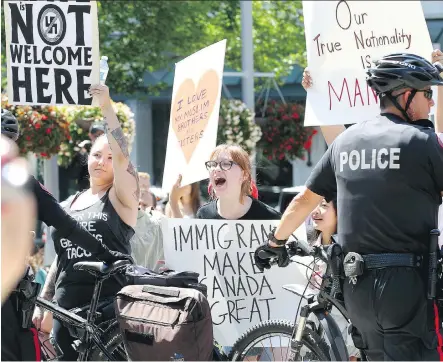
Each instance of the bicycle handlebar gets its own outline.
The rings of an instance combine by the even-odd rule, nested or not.
[[[327,250],[329,246],[310,246],[304,241],[299,240],[287,242],[285,246],[287,250],[289,257],[298,256],[310,256],[318,258],[327,263],[328,263]],[[270,265],[277,264],[277,259],[275,254],[269,251],[261,250],[258,255],[260,259],[270,259]]]

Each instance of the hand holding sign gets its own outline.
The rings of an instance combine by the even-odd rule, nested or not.
[[[173,101],[171,115],[172,126],[177,137],[179,145],[182,150],[188,164],[194,151],[203,135],[217,100],[219,92],[219,75],[213,70],[208,70],[201,78],[197,87],[191,79],[186,79],[181,85]]]
[[[108,107],[112,107],[109,91],[109,89],[106,85],[96,84],[97,85],[93,85],[89,88],[89,92],[91,96],[95,98],[101,108],[104,109]]]

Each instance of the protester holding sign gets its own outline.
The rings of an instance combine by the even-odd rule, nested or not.
[[[95,140],[88,159],[88,168],[90,176],[90,188],[77,194],[66,208],[67,212],[78,221],[100,241],[107,245],[112,250],[116,250],[125,254],[130,254],[131,250],[129,241],[134,234],[134,226],[136,225],[140,192],[137,173],[129,158],[128,144],[111,103],[108,87],[104,85],[95,85],[90,88],[90,93],[99,103],[106,121],[107,132]],[[55,288],[55,296],[58,306],[68,309],[88,304],[91,299],[96,279],[86,271],[74,271],[74,264],[81,261],[97,260],[91,253],[77,245],[78,241],[62,238],[57,231],[53,235],[57,257],[55,261],[57,277]],[[72,347],[73,340],[67,328],[58,320],[54,319],[54,336],[63,353],[63,360],[76,360],[78,355]],[[114,295],[123,287],[124,283],[120,276],[113,276],[106,280],[102,286],[101,297],[106,298]],[[54,283],[54,278],[48,277],[44,289],[53,289],[47,284]],[[37,319],[41,319],[41,313],[36,312],[34,320],[38,324]]]
[[[281,214],[260,201],[251,197],[253,189],[252,186],[251,165],[249,157],[246,151],[239,146],[233,145],[218,145],[210,156],[210,160],[205,163],[206,167],[209,172],[210,185],[212,186],[212,195],[213,200],[200,208],[197,213],[197,218],[204,219],[256,220],[274,220],[279,219]]]
[[[427,118],[433,104],[431,86],[443,84],[439,69],[423,58],[412,54],[396,53],[383,57],[367,72],[369,85],[380,98],[381,114],[374,119],[358,123],[340,134],[317,165],[306,184],[307,188],[295,197],[285,212],[281,222],[268,242],[256,250],[256,263],[259,268],[270,268],[269,261],[258,258],[259,250],[275,251],[279,259],[288,258],[281,250],[286,240],[323,198],[338,196],[338,236],[345,255],[345,262],[351,263],[343,289],[345,303],[352,322],[361,335],[357,348],[363,349],[370,360],[438,360],[443,354],[437,303],[429,303],[435,296],[426,297],[429,276],[421,271],[423,257],[428,258],[430,251],[430,233],[436,226],[437,209],[441,201],[440,193],[443,189],[443,145],[430,127]],[[357,264],[351,260],[352,255],[355,260],[364,259],[364,270],[359,270]],[[427,317],[435,313],[435,321]],[[279,265],[286,263],[280,260]]]
[[[188,185],[181,187],[182,174],[181,176],[180,174],[177,181],[174,185],[170,193],[169,198],[170,201],[166,204],[165,213],[166,217],[181,218],[195,218],[197,212],[201,205],[200,194],[200,187],[198,182]]]

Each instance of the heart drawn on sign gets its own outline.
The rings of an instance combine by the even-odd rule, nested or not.
[[[203,136],[213,111],[216,102],[219,95],[219,77],[216,71],[209,70],[204,73],[200,79],[197,88],[191,79],[186,79],[180,86],[173,100],[170,121],[178,141],[187,163],[189,162],[200,140]]]

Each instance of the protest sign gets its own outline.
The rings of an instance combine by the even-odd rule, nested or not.
[[[176,64],[171,106],[170,121],[162,189],[168,193],[176,181],[179,173],[183,174],[182,186],[205,179],[208,175],[205,164],[216,145],[217,132],[224,61],[226,44],[226,39],[195,53]]]
[[[313,87],[308,90],[305,118],[305,126],[347,124],[356,123],[373,118],[380,113],[378,96],[366,84],[366,69],[372,66],[374,60],[390,53],[399,52],[413,53],[431,60],[432,45],[420,1],[345,1],[303,1],[303,8],[308,64],[313,80]]]
[[[210,304],[214,328],[215,339],[223,346],[232,346],[236,339],[250,327],[262,321],[272,319],[284,319],[292,321],[300,298],[282,289],[282,285],[299,283],[305,286],[307,284],[306,269],[294,263],[283,269],[275,267],[262,273],[256,268],[254,261],[254,250],[265,241],[271,229],[277,225],[278,221],[251,221],[176,219],[165,219],[162,224],[164,245],[165,262],[168,267],[180,271],[184,270],[198,272],[201,280],[208,288],[208,300]],[[296,231],[295,236],[302,240],[306,240],[305,224]]]
[[[99,84],[99,49],[97,11],[96,1],[85,1],[65,1],[61,2],[43,1],[8,1],[4,3],[6,40],[8,90],[8,99],[11,104],[34,105],[59,105],[64,104],[91,105],[93,99],[86,93],[91,84]]]

